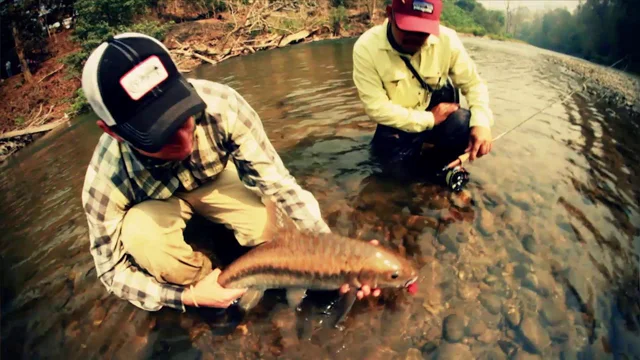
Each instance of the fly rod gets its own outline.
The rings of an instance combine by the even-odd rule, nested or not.
[[[469,160],[470,153],[464,153],[442,170],[447,172],[445,179],[449,187],[454,191],[460,191],[466,182],[468,182],[468,173],[460,167],[465,161]],[[554,102],[548,106],[541,109],[530,116],[513,127],[496,136],[492,141],[494,142],[516,129],[539,114],[559,103],[563,103],[579,90],[586,89],[586,84],[593,78],[588,78],[580,87],[572,91],[559,101]],[[611,65],[607,68],[612,68],[623,60],[628,56],[625,56]]]

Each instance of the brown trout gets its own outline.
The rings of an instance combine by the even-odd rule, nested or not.
[[[379,245],[334,234],[318,234],[314,235],[288,231],[278,233],[273,240],[257,246],[238,258],[222,271],[218,279],[221,286],[228,288],[247,288],[248,290],[239,301],[239,305],[245,312],[257,305],[266,289],[287,288],[287,298],[290,306],[297,306],[303,299],[307,290],[336,290],[346,283],[351,287],[344,300],[346,304],[342,314],[335,323],[337,325],[349,311],[356,299],[357,290],[366,284],[373,288],[405,288],[413,293],[417,286],[418,270],[413,263],[399,254]]]

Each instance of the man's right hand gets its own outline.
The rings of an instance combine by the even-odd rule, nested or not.
[[[439,124],[446,120],[448,116],[459,109],[459,104],[451,103],[440,103],[434,107],[431,111],[434,116],[434,126]]]
[[[191,288],[185,289],[182,294],[182,300],[184,305],[189,306],[195,306],[196,302],[199,307],[207,307],[226,308],[230,306],[234,301],[245,293],[248,289],[226,289],[219,285],[218,280],[221,270],[217,268],[212,272],[193,286],[193,292]],[[195,297],[195,303],[193,300]]]

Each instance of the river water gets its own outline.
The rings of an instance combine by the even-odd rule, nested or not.
[[[80,195],[84,172],[100,132],[90,115],[39,140],[5,165],[0,174],[0,250],[2,269],[2,358],[111,358],[252,359],[256,358],[391,359],[449,358],[464,359],[639,359],[640,300],[638,269],[640,181],[639,121],[619,110],[595,104],[595,99],[578,92],[495,143],[491,154],[467,166],[472,178],[464,192],[455,195],[432,184],[399,184],[380,178],[367,150],[375,127],[363,112],[351,80],[351,39],[299,45],[229,60],[214,67],[206,65],[187,75],[230,84],[248,99],[263,119],[266,131],[293,175],[317,197],[332,231],[366,240],[377,238],[382,244],[405,252],[422,266],[418,293],[413,296],[386,291],[380,299],[357,302],[341,330],[324,328],[317,310],[303,338],[296,333],[294,316],[277,291],[267,297],[257,310],[238,325],[229,314],[190,309],[184,315],[169,309],[150,314],[107,294],[94,272]],[[496,121],[494,137],[579,86],[577,80],[543,59],[541,50],[525,45],[464,38],[464,43],[489,85]],[[195,229],[193,239],[206,233]]]

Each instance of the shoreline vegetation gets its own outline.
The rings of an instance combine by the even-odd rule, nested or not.
[[[42,40],[47,56],[32,72],[16,74],[0,83],[0,163],[57,126],[69,122],[74,117],[90,110],[80,88],[82,65],[92,50],[109,35],[127,31],[143,32],[161,40],[170,51],[180,71],[186,74],[202,64],[215,64],[231,58],[312,41],[357,37],[370,28],[384,21],[386,1],[283,1],[249,0],[226,1],[210,0],[77,0],[71,2],[76,14],[70,28],[45,33]],[[505,21],[503,12],[486,10],[477,6],[473,14],[456,5],[453,0],[445,0],[442,22],[457,31],[461,37],[476,36],[499,40],[525,42],[513,38],[502,30]],[[638,83],[624,78],[602,73],[598,78],[599,85],[611,93],[610,98],[623,105],[638,103]],[[585,61],[581,63],[562,56],[553,56],[558,62],[584,78],[600,72],[597,65]],[[121,14],[115,20],[109,13]],[[26,61],[20,61],[26,67],[31,68]],[[15,38],[20,39],[19,31]]]

